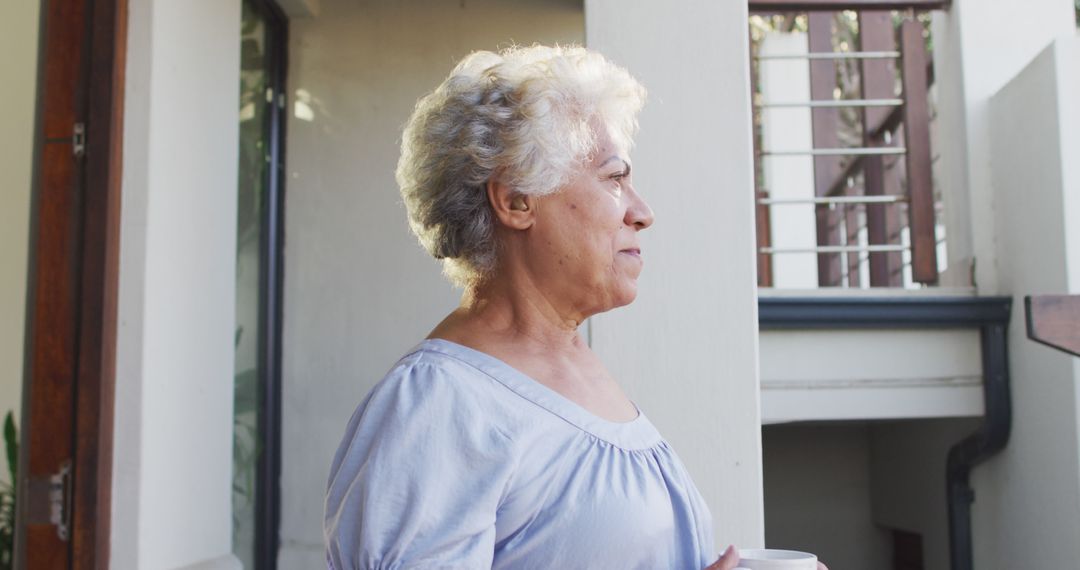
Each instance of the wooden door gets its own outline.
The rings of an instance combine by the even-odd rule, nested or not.
[[[43,0],[32,216],[27,329],[27,359],[19,485],[18,559],[21,567],[47,570],[65,568],[106,568],[108,557],[117,259],[124,40],[126,36],[125,0]]]

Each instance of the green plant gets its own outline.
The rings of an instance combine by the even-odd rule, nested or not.
[[[234,384],[233,484],[233,529],[235,534],[241,526],[244,519],[253,517],[258,456],[262,451],[262,444],[257,425],[258,405],[260,397],[258,372],[254,367],[235,373]],[[234,340],[234,347],[239,347],[243,332],[243,327],[237,327]]]
[[[0,570],[11,570],[14,566],[14,540],[16,524],[15,518],[16,508],[16,493],[18,446],[17,433],[13,415],[10,410],[6,415],[4,423],[4,439],[9,469],[10,483],[0,483]]]

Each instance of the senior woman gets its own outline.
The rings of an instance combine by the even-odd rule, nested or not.
[[[626,71],[583,47],[533,47],[469,54],[434,92],[420,100],[405,129],[397,177],[412,229],[425,249],[443,262],[446,275],[464,289],[460,306],[435,327],[429,336],[399,360],[359,406],[334,459],[326,499],[325,527],[328,564],[334,569],[377,568],[734,569],[738,559],[732,547],[717,561],[709,511],[678,457],[591,350],[577,329],[590,316],[632,303],[644,262],[638,234],[653,224],[653,213],[633,185],[629,149],[646,91]]]

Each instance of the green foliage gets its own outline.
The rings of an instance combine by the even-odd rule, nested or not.
[[[18,447],[17,432],[14,420],[13,414],[10,410],[6,416],[4,424],[4,439],[9,468],[10,484],[0,482],[0,570],[11,570],[14,566],[14,540],[16,525],[15,515],[16,509],[16,492]]]
[[[257,370],[249,369],[236,374],[235,383],[233,466],[234,517],[237,513],[239,506],[251,506],[254,500],[257,460],[262,450],[262,446],[257,428],[258,380]]]
[[[254,506],[258,458],[263,449],[257,426],[258,406],[261,397],[257,369],[251,368],[236,373],[234,379],[234,422],[233,445],[233,519],[234,533],[241,526],[241,519],[249,515]],[[235,346],[239,346],[243,333],[243,327],[238,327],[235,334]]]

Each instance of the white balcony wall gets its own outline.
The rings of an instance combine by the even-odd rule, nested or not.
[[[4,101],[0,108],[0,265],[3,269],[0,273],[0,421],[10,409],[19,420],[22,392],[28,249],[37,79],[38,61],[39,2],[15,2],[5,8],[0,23],[0,101]],[[10,482],[6,454],[0,461],[0,481]]]
[[[1017,74],[1037,54],[1056,38],[1076,36],[1074,0],[953,0],[949,11],[934,12],[933,25],[935,75],[938,93],[939,143],[935,153],[941,155],[941,184],[945,206],[945,225],[949,231],[947,246],[949,267],[941,279],[943,285],[962,286],[977,285],[981,295],[993,295],[1000,291],[997,242],[1001,232],[996,227],[995,212],[1003,210],[995,201],[995,180],[991,172],[992,164],[990,98]]]
[[[398,159],[401,129],[417,99],[436,87],[461,57],[474,50],[535,43],[584,43],[584,15],[580,1],[555,0],[446,2],[439,0],[400,2],[344,0],[320,0],[317,16],[290,21],[289,97],[292,105],[287,127],[286,244],[284,300],[282,519],[280,569],[325,567],[322,534],[323,500],[330,463],[352,411],[391,365],[458,304],[458,293],[441,277],[439,263],[424,252],[409,231],[393,173]]]
[[[666,2],[627,2],[619,0],[585,0],[587,46],[603,52],[632,71],[650,91],[650,101],[640,117],[641,129],[634,155],[636,185],[656,212],[656,224],[642,235],[645,264],[635,305],[594,318],[592,344],[681,456],[714,513],[717,548],[733,543],[746,548],[763,544],[760,422],[758,405],[756,271],[747,4],[733,1],[685,0]]]
[[[797,151],[813,148],[812,113],[810,107],[767,107],[762,109],[762,149],[772,151]],[[811,99],[808,59],[761,59],[758,71],[763,103],[805,102]],[[815,197],[813,157],[809,156],[764,156],[762,160],[764,183],[770,198],[803,200]],[[807,204],[773,205],[770,210],[771,245],[776,248],[806,249],[817,246],[815,205]],[[818,287],[817,255],[813,253],[780,253],[772,256],[773,287],[779,289],[813,289]],[[770,32],[763,38],[760,48],[760,56],[805,54],[809,51],[807,34],[799,32],[788,33]]]
[[[766,424],[798,421],[960,417],[981,416],[983,412],[982,371],[979,331],[958,329],[894,330],[767,330],[760,333],[762,422]]]
[[[988,103],[986,128],[990,138],[990,170],[995,194],[999,284],[1002,292],[1014,296],[1009,352],[1013,400],[1013,429],[1008,448],[972,474],[977,501],[973,504],[975,567],[993,570],[1027,567],[1037,551],[1040,568],[1075,568],[1080,557],[1080,484],[1080,360],[1025,339],[1022,296],[1030,294],[1080,294],[1080,144],[1080,39],[1072,30],[1040,53]]]
[[[129,0],[121,213],[110,567],[116,570],[155,570],[193,567],[203,569],[240,567],[231,553],[231,511],[238,135],[239,36],[241,8],[240,0]]]

